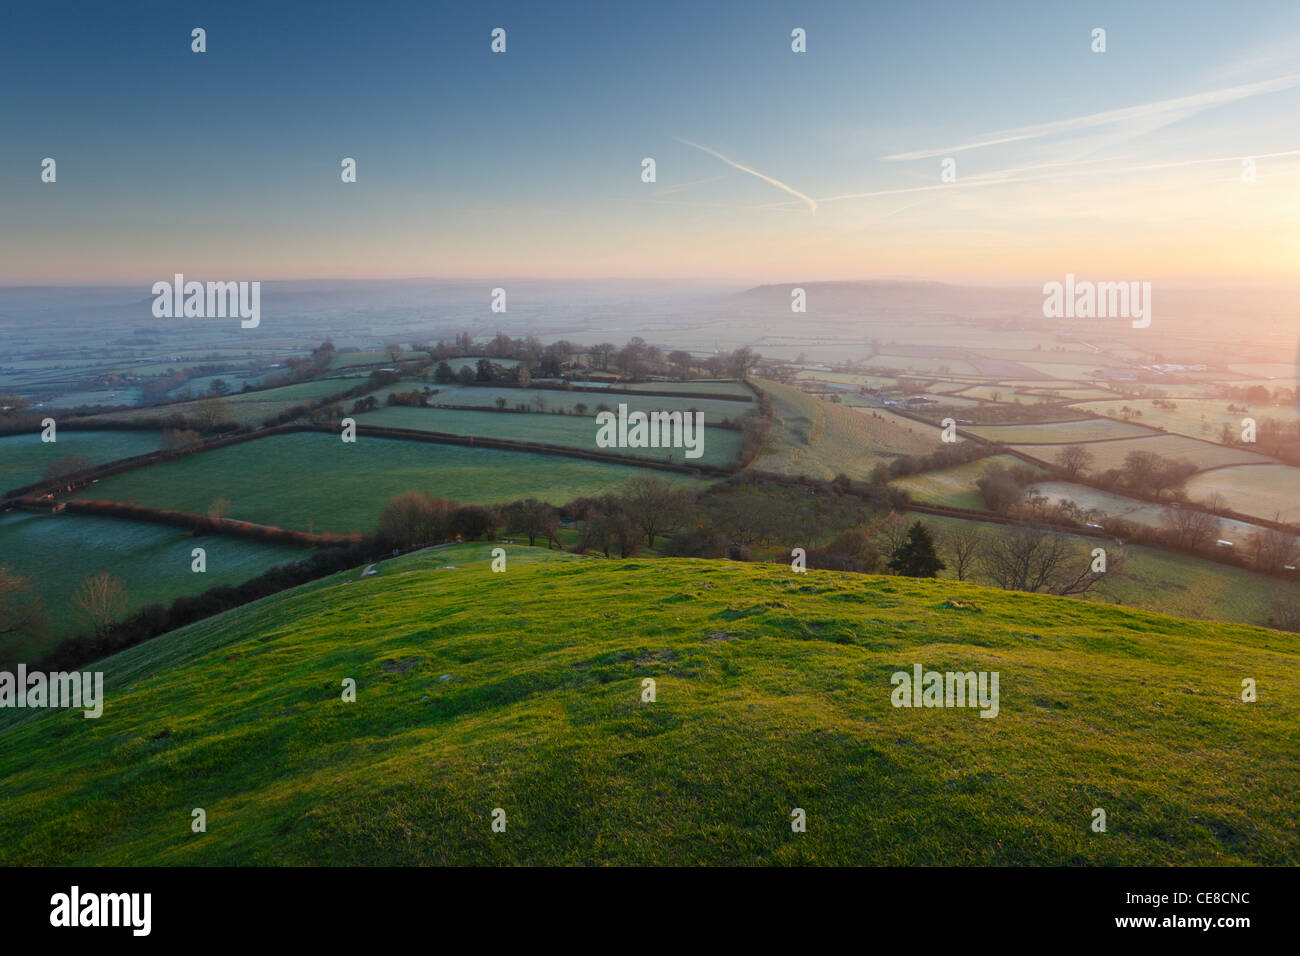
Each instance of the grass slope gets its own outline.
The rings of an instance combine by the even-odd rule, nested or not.
[[[90,515],[37,513],[16,511],[0,515],[0,560],[13,571],[30,579],[43,601],[47,627],[41,635],[22,634],[0,639],[0,665],[13,660],[32,661],[67,637],[91,631],[88,620],[71,602],[83,580],[105,570],[124,583],[127,615],[151,603],[169,603],[179,596],[199,594],[215,586],[240,584],[273,566],[305,559],[311,553],[300,548],[218,535],[196,537],[181,529],[153,523]],[[205,549],[207,571],[201,573],[192,571],[192,548]]]
[[[940,429],[879,411],[853,408],[820,400],[795,388],[762,380],[759,385],[768,393],[773,405],[774,421],[768,444],[756,462],[756,468],[791,475],[803,475],[817,479],[831,479],[842,472],[853,478],[866,478],[877,464],[884,463],[901,454],[929,454],[940,448]]]
[[[687,560],[603,561],[510,546],[506,573],[489,571],[489,545],[465,545],[383,563],[376,576],[338,575],[177,631],[105,661],[107,704],[98,721],[65,712],[0,711],[0,864],[470,864],[565,863],[1087,864],[1296,863],[1300,853],[1293,811],[1300,765],[1292,731],[1300,714],[1300,653],[1289,635],[955,584]],[[970,710],[892,708],[890,674],[915,663],[939,670],[998,670],[1002,713],[991,721]],[[1259,681],[1259,702],[1240,702],[1242,677]],[[1108,833],[1089,831],[1093,807],[1107,809]],[[793,807],[807,810],[808,833],[791,833]],[[641,704],[641,681],[657,680],[657,702]],[[189,830],[194,807],[207,811],[207,833]],[[340,701],[341,681],[357,680],[357,702]],[[489,829],[497,806],[507,813],[506,833]]]

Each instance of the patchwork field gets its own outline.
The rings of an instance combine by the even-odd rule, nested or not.
[[[49,443],[41,442],[40,432],[0,437],[0,494],[40,480],[49,465],[72,456],[83,457],[94,465],[159,450],[162,432],[141,430],[121,431],[76,431],[60,428],[56,432],[57,441]]]
[[[598,426],[594,416],[565,415],[546,413],[521,413],[393,406],[386,406],[375,411],[357,415],[358,425],[371,425],[543,443],[600,452],[596,444]],[[681,464],[696,464],[722,466],[736,462],[744,439],[740,431],[705,427],[701,458],[687,459],[683,448],[616,448],[607,450],[614,453]]]
[[[676,560],[597,561],[510,546],[508,574],[491,575],[488,546],[469,544],[382,563],[371,578],[340,574],[191,625],[104,661],[106,707],[97,721],[58,711],[7,711],[1,718],[0,864],[532,864],[1051,864],[1295,864],[1300,854],[1291,796],[1300,767],[1293,731],[1300,714],[1300,650],[1278,633],[960,584],[812,571],[795,577],[783,566]],[[1000,672],[999,717],[983,721],[975,711],[891,707],[891,673],[915,663],[939,670]],[[1264,675],[1268,696],[1252,707],[1239,700],[1240,674]],[[1090,809],[1111,807],[1106,840],[1089,833]],[[193,805],[206,808],[209,832],[196,839],[186,827]],[[807,810],[808,833],[791,835],[790,808]],[[341,676],[357,679],[357,702],[339,701]],[[494,806],[506,809],[506,837],[487,826]],[[644,677],[657,680],[657,702],[639,703]]]
[[[1224,399],[1196,399],[1180,398],[1175,401],[1177,408],[1172,410],[1155,406],[1151,400],[1129,400],[1118,402],[1091,402],[1079,407],[1101,414],[1118,416],[1120,408],[1125,406],[1142,411],[1140,421],[1144,424],[1178,434],[1217,441],[1225,424],[1236,434],[1240,434],[1242,418],[1253,416],[1257,422],[1265,417],[1289,421],[1294,420],[1300,412],[1296,407],[1287,405],[1252,405],[1249,412],[1227,412],[1227,406],[1234,403]]]
[[[1031,467],[1016,457],[1009,455],[999,455],[981,459],[951,468],[896,479],[891,484],[909,492],[915,500],[932,504],[971,509],[983,509],[985,505],[976,485],[977,480],[991,467]]]
[[[388,497],[404,491],[419,490],[465,503],[503,503],[530,496],[561,504],[575,498],[615,489],[637,472],[634,468],[555,456],[366,437],[347,445],[331,434],[310,432],[257,439],[114,476],[81,492],[80,496],[204,514],[214,499],[225,496],[231,503],[228,517],[301,530],[344,533],[371,532]],[[702,488],[704,483],[665,473],[667,479]]]
[[[1272,460],[1255,453],[1208,443],[1177,435],[1160,435],[1151,437],[1096,442],[1085,446],[1094,457],[1090,471],[1103,471],[1122,466],[1126,455],[1134,451],[1148,451],[1173,459],[1185,459],[1204,469],[1233,464],[1260,463],[1260,468]],[[1050,462],[1058,451],[1049,446],[1012,444],[1011,447],[1028,455]]]
[[[1277,513],[1285,522],[1300,522],[1300,469],[1280,464],[1265,465],[1222,469],[1195,475],[1187,482],[1186,489],[1191,500],[1204,500],[1216,493],[1224,496],[1232,509],[1243,514],[1272,520]]]
[[[1030,443],[1053,443],[1068,444],[1106,439],[1133,437],[1148,437],[1153,434],[1151,430],[1140,426],[1104,418],[1037,424],[1025,424],[998,426],[986,425],[964,426],[964,430],[983,438],[1007,444]]]
[[[34,659],[63,639],[89,630],[87,622],[71,601],[83,579],[106,570],[124,583],[128,614],[150,603],[167,603],[179,596],[197,594],[215,586],[239,584],[272,566],[302,559],[307,552],[296,548],[217,535],[196,537],[180,529],[156,524],[98,516],[15,511],[0,515],[0,562],[16,573],[30,579],[43,600],[49,629],[42,635],[19,635],[7,644],[0,638],[0,663]],[[207,569],[203,574],[191,570],[193,547],[205,548]]]
[[[765,381],[760,384],[771,396],[775,418],[768,445],[755,464],[758,469],[828,480],[843,472],[853,478],[866,478],[875,466],[900,454],[928,454],[938,447],[940,430],[884,411],[848,407],[818,400],[791,387]]]

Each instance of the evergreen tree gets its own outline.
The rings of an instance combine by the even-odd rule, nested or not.
[[[916,577],[935,577],[938,571],[946,567],[945,563],[938,557],[932,537],[926,525],[918,520],[910,528],[906,539],[893,553],[887,567],[903,576]]]

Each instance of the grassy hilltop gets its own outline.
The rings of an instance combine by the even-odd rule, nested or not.
[[[604,561],[508,545],[509,571],[491,573],[489,543],[432,550],[302,586],[166,635],[104,661],[107,701],[102,719],[64,712],[0,711],[0,864],[824,863],[829,864],[1296,864],[1300,859],[1294,814],[1300,782],[1300,650],[1293,635],[962,584],[679,559]],[[916,663],[935,670],[997,670],[1001,676],[1000,716],[982,720],[975,709],[894,709],[889,676]],[[1258,703],[1239,700],[1244,676],[1259,682]],[[1108,833],[1090,832],[1092,808],[1107,810]],[[793,807],[807,810],[808,833],[791,833]],[[208,832],[189,830],[194,807],[207,810]],[[640,703],[644,677],[657,680],[657,702]],[[341,681],[356,679],[357,702],[341,702]],[[507,811],[506,833],[489,828],[496,806]]]

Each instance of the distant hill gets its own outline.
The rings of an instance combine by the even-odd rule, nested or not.
[[[932,281],[888,280],[793,282],[757,286],[732,295],[730,306],[747,310],[758,309],[763,313],[790,316],[791,290],[797,287],[805,290],[809,315],[834,314],[865,314],[881,318],[954,315],[980,319],[1034,319],[1041,323],[1042,293],[1033,287],[1014,288],[961,285]]]
[[[814,571],[800,576],[783,566],[663,559],[609,561],[508,545],[508,571],[492,573],[489,543],[427,551],[305,585],[171,633],[105,661],[107,701],[98,721],[65,712],[0,711],[0,864],[702,864],[1295,864],[1300,858],[1293,803],[1300,765],[1293,732],[1300,714],[1300,652],[1294,636],[956,583]],[[974,710],[891,707],[891,673],[933,669],[1000,673],[999,715],[985,720]],[[1258,703],[1240,701],[1243,677],[1258,681]],[[206,810],[207,833],[191,833],[192,809]],[[1090,831],[1094,807],[1107,811],[1107,833]],[[790,829],[794,807],[807,812],[807,833]],[[356,680],[356,703],[340,700],[343,679]],[[506,811],[506,832],[490,830],[494,807]],[[644,678],[656,680],[656,702],[641,702]]]

